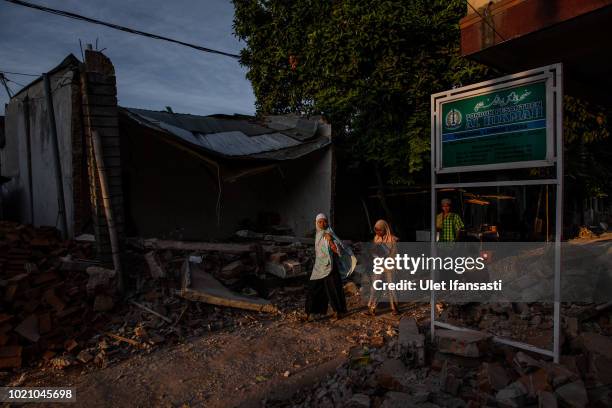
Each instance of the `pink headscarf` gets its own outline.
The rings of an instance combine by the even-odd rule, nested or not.
[[[375,223],[375,227],[384,231],[383,236],[375,235],[374,240],[375,243],[393,243],[398,241],[398,237],[394,236],[388,223],[384,220],[380,219]]]

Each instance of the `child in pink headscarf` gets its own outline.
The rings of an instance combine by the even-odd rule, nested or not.
[[[381,219],[376,222],[374,227],[375,235],[373,241],[375,245],[381,245],[387,257],[395,257],[397,250],[397,244],[398,238],[394,236],[389,225],[386,221]],[[379,301],[380,291],[375,290],[372,288],[370,292],[370,296],[368,304],[368,313],[374,317],[376,313],[376,308]],[[394,291],[390,290],[388,292],[390,305],[393,315],[399,315],[399,313],[397,297]],[[395,269],[385,269],[384,274],[384,279],[389,283],[394,282],[395,278]]]

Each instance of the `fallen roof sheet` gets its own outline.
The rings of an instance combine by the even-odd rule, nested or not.
[[[121,108],[123,112],[130,118],[140,124],[175,137],[193,146],[225,157],[270,160],[291,160],[305,155],[330,144],[330,138],[319,134],[318,129],[318,121],[291,115],[266,117],[261,124],[253,117],[241,115],[222,115],[202,116],[128,108]]]

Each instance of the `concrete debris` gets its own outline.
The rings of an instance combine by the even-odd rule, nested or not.
[[[228,280],[235,279],[239,278],[241,274],[244,270],[244,266],[241,260],[237,260],[224,266],[221,270],[220,274],[222,278]]]
[[[528,395],[532,397],[536,397],[539,392],[547,391],[551,391],[551,387],[548,380],[549,373],[544,369],[540,369],[530,374],[522,376],[517,380],[521,382],[528,392]]]
[[[89,275],[89,279],[86,286],[88,293],[92,293],[99,287],[109,287],[111,280],[115,275],[115,270],[109,269],[93,266],[87,268],[85,272]]]
[[[558,388],[555,392],[564,406],[567,406],[571,408],[583,408],[587,406],[588,402],[588,396],[583,381],[577,381],[575,382],[566,384]]]
[[[94,311],[99,312],[107,312],[113,309],[114,305],[114,301],[112,297],[106,295],[100,294],[102,295],[97,295],[94,300],[93,309]]]
[[[138,247],[159,251],[164,250],[190,251],[217,252],[232,254],[240,254],[252,252],[254,248],[252,244],[224,243],[196,242],[192,242],[165,240],[154,239],[136,240],[131,240],[131,244]]]
[[[483,362],[478,374],[478,389],[487,393],[491,393],[495,391],[499,391],[507,386],[510,382],[510,378],[504,367],[498,363],[491,363]]]
[[[400,319],[399,326],[398,346],[401,360],[408,366],[413,367],[421,367],[425,365],[425,336],[419,333],[418,325],[415,319],[405,316]]]
[[[89,351],[83,350],[82,351],[78,353],[77,358],[79,361],[85,364],[89,363],[95,357],[88,352]]]
[[[407,370],[404,364],[400,360],[394,359],[388,359],[379,366],[375,373],[375,380],[378,386],[384,389],[398,391],[403,391],[407,389],[407,383],[405,377]]]
[[[278,243],[301,243],[309,245],[314,245],[314,239],[284,235],[274,235],[254,232],[249,230],[239,230],[234,234],[238,237],[247,239],[256,240],[270,241]]]
[[[453,354],[468,357],[480,357],[487,347],[488,340],[491,336],[485,333],[470,331],[466,331],[444,330],[442,329],[435,332],[438,343],[438,348],[440,352]]]
[[[32,314],[18,325],[14,330],[25,338],[32,342],[37,342],[40,338],[38,317],[36,315]]]
[[[558,406],[557,397],[553,393],[545,391],[543,391],[538,393],[538,408],[557,408]]]
[[[513,360],[513,364],[515,368],[521,375],[525,375],[530,372],[542,367],[542,363],[541,363],[529,355],[519,350],[514,356]]]
[[[354,394],[347,402],[346,407],[349,408],[369,408],[371,405],[370,398],[368,395],[364,394]]]
[[[152,278],[155,279],[164,278],[166,275],[165,271],[159,261],[155,251],[148,251],[144,256],[145,260],[147,263]]]
[[[289,259],[279,263],[274,262],[270,261],[265,263],[265,271],[270,274],[278,277],[284,279],[298,277],[306,274],[301,265],[299,261],[293,259]]]
[[[193,265],[186,261],[183,270],[183,286],[179,292],[180,296],[189,300],[202,302],[220,306],[227,306],[242,309],[274,313],[278,312],[277,306],[272,305],[270,301],[260,298],[250,297],[244,296],[233,292],[224,286],[211,275],[202,269],[200,265],[194,264]]]
[[[522,382],[516,381],[496,393],[496,400],[499,405],[503,407],[516,408],[524,406],[528,391]]]

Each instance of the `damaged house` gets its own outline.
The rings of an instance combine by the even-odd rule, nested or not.
[[[253,117],[220,115],[200,116],[126,108],[119,108],[119,121],[122,138],[122,158],[124,177],[125,199],[130,211],[128,226],[133,229],[135,235],[179,239],[222,238],[230,235],[238,229],[269,231],[278,228],[278,232],[287,232],[287,228],[297,236],[306,236],[314,229],[313,216],[318,212],[331,210],[331,159],[329,126],[316,121],[290,116],[272,116],[256,122]]]
[[[314,230],[313,217],[319,212],[332,213],[333,178],[332,169],[331,127],[319,119],[307,119],[289,115],[258,118],[239,115],[200,116],[138,109],[118,107],[114,66],[101,52],[86,50],[84,63],[71,55],[55,68],[25,87],[11,99],[6,108],[5,142],[0,151],[0,174],[10,179],[3,187],[2,199],[5,218],[29,224],[56,226],[68,239],[84,233],[94,233],[100,253],[109,253],[108,234],[92,139],[94,132],[101,142],[111,208],[119,237],[133,236],[185,240],[219,240],[231,236],[236,230],[247,229],[261,232],[307,236]]]

